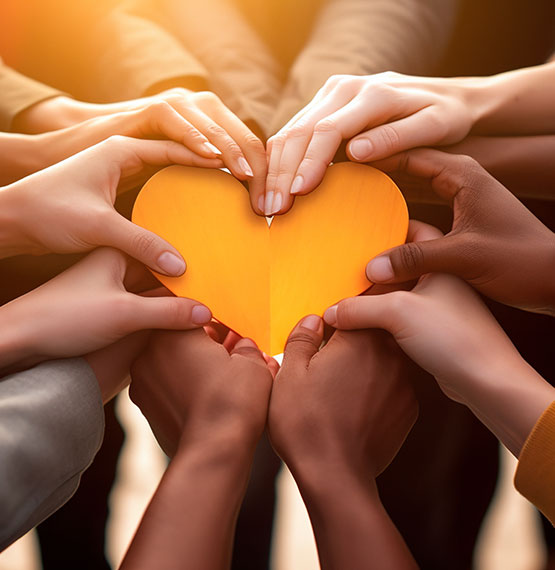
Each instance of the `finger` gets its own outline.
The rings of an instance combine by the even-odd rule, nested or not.
[[[223,342],[223,346],[230,352],[232,351],[237,342],[243,338],[240,335],[233,331],[229,330],[229,331],[225,338]]]
[[[134,116],[135,128],[145,131],[145,135],[157,134],[165,136],[170,139],[182,144],[198,154],[207,158],[217,158],[221,156],[221,151],[209,142],[205,135],[203,134],[165,101],[160,101],[138,111],[131,112]],[[137,117],[142,124],[137,125]]]
[[[131,176],[141,171],[147,165],[160,167],[172,164],[177,164],[210,168],[220,168],[222,164],[221,160],[201,157],[182,145],[174,141],[148,140],[138,139],[120,136],[113,136],[97,146],[97,152],[105,154],[108,160],[119,169],[114,174],[119,177]]]
[[[492,177],[472,158],[462,155],[454,155],[434,149],[416,149],[397,154],[386,159],[371,163],[372,165],[386,172],[402,172],[414,177],[429,180],[432,188],[439,196],[448,199],[452,199],[464,188],[478,188],[482,186],[490,187],[492,185],[505,188]]]
[[[389,250],[379,255],[368,263],[366,273],[369,280],[376,283],[390,283],[403,282],[418,278],[423,274],[436,272],[449,273],[461,276],[465,271],[468,254],[467,247],[459,235],[453,235],[425,241],[412,242]]]
[[[298,166],[293,183],[290,190],[293,195],[302,195],[310,193],[321,183],[327,168],[334,158],[343,140],[351,137],[367,127],[369,123],[377,118],[381,111],[373,105],[369,106],[367,101],[361,96],[357,96],[345,106],[316,123],[312,137],[302,160]]]
[[[326,323],[338,329],[347,330],[358,329],[379,328],[390,330],[398,312],[402,310],[403,293],[396,292],[375,296],[362,296],[345,299],[325,311],[324,318]]]
[[[271,374],[273,379],[275,379],[280,367],[279,363],[273,358],[269,356],[265,353],[263,353],[263,356],[267,366],[270,371]]]
[[[176,249],[159,236],[131,222],[113,210],[102,226],[102,234],[97,237],[97,244],[113,247],[122,251],[154,270],[160,273],[171,276],[179,276],[185,272],[186,264],[182,257]]]
[[[379,160],[401,152],[405,150],[438,143],[443,137],[445,125],[436,119],[436,111],[429,108],[425,108],[408,117],[377,126],[353,138],[347,145],[347,152],[350,159],[357,162],[367,162]]]
[[[338,148],[342,140],[341,134],[337,129],[335,123],[329,123],[328,118],[347,103],[354,96],[352,92],[343,93],[336,89],[323,98],[318,105],[312,107],[289,128],[280,132],[275,138],[282,146],[278,161],[276,152],[276,160],[270,162],[269,170],[266,183],[266,196],[265,207],[266,215],[272,215],[285,212],[291,207],[293,200],[291,196],[297,193],[299,184],[303,180],[296,177],[297,171],[306,153],[318,125],[320,130],[327,130],[331,125],[331,135]],[[320,170],[325,170],[331,159],[326,162],[318,155],[315,160],[320,164]]]
[[[206,332],[212,339],[222,345],[230,331],[228,327],[217,321],[211,321],[205,328],[204,326]]]
[[[152,329],[175,330],[183,330],[198,329],[210,323],[212,317],[211,312],[207,307],[192,299],[176,297],[145,297],[129,294],[127,306],[128,310],[126,327],[132,332],[138,330]]]
[[[409,225],[407,235],[407,242],[413,242],[426,241],[443,237],[443,232],[434,226],[420,221],[411,219],[409,221]]]
[[[248,338],[241,338],[235,345],[230,353],[232,355],[239,355],[255,362],[265,363],[264,358],[261,352],[254,341]]]
[[[310,315],[305,317],[298,323],[290,334],[284,350],[283,368],[293,367],[306,369],[312,357],[317,353],[323,338],[323,322],[320,316],[314,315]]]

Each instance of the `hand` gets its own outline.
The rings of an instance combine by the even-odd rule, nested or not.
[[[185,270],[185,263],[177,250],[157,235],[134,224],[116,212],[113,206],[118,188],[130,183],[136,184],[137,177],[152,174],[152,169],[173,163],[217,168],[219,160],[199,157],[181,145],[172,141],[150,141],[119,137],[111,138],[60,163],[0,190],[3,222],[0,231],[0,257],[25,253],[41,254],[49,252],[65,253],[87,251],[99,246],[108,246],[120,249],[155,270],[168,275],[181,275]]]
[[[379,331],[336,332],[326,346],[319,351],[323,333],[323,323],[319,317],[312,315],[302,320],[292,332],[286,345],[283,365],[275,379],[271,397],[268,428],[273,446],[291,469],[309,513],[316,539],[322,569],[366,568],[370,559],[374,568],[414,569],[415,564],[405,544],[381,504],[374,479],[392,460],[408,434],[417,416],[417,404],[412,388],[406,378],[404,360],[390,338]]]
[[[405,282],[426,273],[439,272],[451,273],[464,279],[486,296],[506,304],[529,310],[555,314],[555,277],[552,270],[555,260],[555,236],[516,198],[473,160],[467,157],[452,155],[433,150],[422,149],[400,154],[375,164],[387,172],[400,171],[430,183],[433,190],[440,196],[452,201],[454,212],[453,228],[446,236],[426,241],[415,241],[388,251],[375,258],[368,264],[367,273],[369,280],[378,283]]]
[[[161,447],[172,459],[159,487],[148,508],[121,568],[167,568],[221,569],[230,567],[235,523],[246,488],[256,445],[265,427],[273,376],[267,363],[252,341],[242,338],[229,350],[208,336],[204,330],[188,333],[154,333],[147,349],[132,367],[131,397],[146,416]],[[214,327],[210,333],[220,337],[219,327]]]
[[[155,297],[142,296],[128,292],[125,286],[126,280],[133,272],[147,272],[142,268],[137,266],[120,252],[103,248],[94,251],[81,261],[45,284],[0,308],[2,337],[0,355],[0,371],[15,367],[25,368],[43,360],[82,355],[112,344],[136,331],[151,329],[187,329],[200,327],[210,322],[211,314],[208,308],[193,300],[169,296]]]
[[[330,325],[343,330],[374,328],[382,328],[391,333],[404,352],[419,365],[435,377],[440,387],[448,397],[469,407],[478,417],[516,456],[538,417],[554,398],[555,391],[532,369],[522,359],[504,332],[472,288],[455,276],[443,274],[427,274],[422,277],[411,291],[400,291],[345,299],[325,312],[324,319]],[[441,240],[441,232],[425,224],[413,223],[409,238],[425,246],[427,242],[422,240]]]
[[[187,333],[158,333],[152,335],[147,349],[132,366],[130,396],[147,418],[160,445],[168,456],[173,457],[180,445],[186,446],[210,440],[226,441],[229,446],[253,451],[265,427],[269,400],[272,384],[272,375],[263,356],[250,339],[241,339],[228,349],[208,336],[203,329]]]
[[[367,478],[374,478],[389,465],[409,432],[417,416],[417,405],[412,388],[405,378],[404,358],[388,337],[378,331],[336,332],[322,350],[318,350],[323,337],[323,322],[318,316],[311,315],[302,320],[291,333],[286,345],[282,367],[275,378],[269,412],[268,427],[272,445],[294,473],[314,465],[343,463],[346,469]]]
[[[354,137],[346,147],[351,160],[366,162],[378,160],[412,147],[428,145],[444,145],[458,142],[466,136],[473,126],[474,112],[469,103],[469,86],[460,80],[414,77],[388,72],[369,76],[333,75],[307,106],[298,113],[275,135],[268,140],[268,171],[266,189],[266,215],[286,212],[291,207],[294,196],[308,194],[320,184],[342,141]]]
[[[154,105],[168,106],[183,118],[183,126],[188,134],[188,141],[196,143],[191,148],[196,152],[201,149],[206,140],[221,152],[222,161],[235,177],[241,180],[248,180],[254,212],[262,215],[264,210],[257,207],[259,197],[264,193],[267,165],[264,145],[241,120],[232,113],[213,92],[194,92],[184,89],[176,88],[151,97],[110,104],[93,104],[81,102],[65,97],[59,97],[42,102],[30,108],[20,120],[21,127],[28,132],[41,132],[55,128],[66,127],[82,121],[101,116],[116,113],[136,112]],[[175,116],[167,109],[163,111],[165,117],[175,122]],[[178,129],[173,127],[171,139],[179,136]],[[54,124],[50,122],[50,117],[61,117]],[[214,156],[202,152],[202,156]]]

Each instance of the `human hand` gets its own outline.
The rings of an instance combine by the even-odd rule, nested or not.
[[[347,146],[349,159],[362,162],[375,161],[415,146],[444,145],[457,142],[464,138],[472,128],[477,112],[471,104],[472,80],[414,77],[388,72],[367,76],[336,75],[330,78],[307,106],[298,113],[276,134],[269,139],[267,147],[268,167],[266,190],[266,215],[283,213],[291,207],[295,195],[304,195],[315,189],[322,180],[326,170],[343,140],[351,139]]]
[[[411,359],[434,376],[443,392],[450,398],[467,406],[500,440],[517,458],[524,442],[538,418],[555,396],[555,390],[532,368],[523,360],[509,339],[473,289],[457,277],[445,274],[425,274],[411,291],[399,291],[346,299],[325,311],[324,318],[329,325],[346,330],[373,327],[385,329],[392,334],[399,345]],[[441,231],[422,223],[412,223],[408,239],[421,241],[441,239]]]
[[[312,315],[303,319],[291,333],[286,345],[282,366],[275,379],[269,410],[268,428],[272,445],[289,467],[295,477],[302,480],[326,465],[338,471],[348,471],[364,478],[374,478],[388,466],[403,443],[417,416],[417,405],[412,388],[406,379],[404,358],[388,336],[378,331],[336,332],[322,350],[318,350],[323,337],[323,322],[319,317]]]
[[[195,92],[180,88],[175,88],[150,97],[109,104],[91,104],[64,97],[58,97],[39,103],[28,110],[28,115],[20,120],[21,128],[29,132],[41,132],[62,126],[67,127],[86,120],[116,113],[148,113],[145,109],[153,107],[162,109],[153,120],[157,130],[162,127],[161,121],[165,122],[163,135],[167,136],[170,129],[172,139],[182,141],[184,137],[178,138],[181,128],[187,135],[187,145],[205,157],[216,156],[202,152],[206,140],[221,152],[221,160],[237,179],[249,181],[249,188],[254,211],[259,214],[263,214],[263,210],[257,206],[260,196],[264,193],[267,165],[264,145],[241,120],[230,111],[213,92]],[[131,129],[128,120],[122,115],[115,123],[122,122],[124,130]],[[42,121],[46,117],[61,117],[55,124]],[[99,132],[108,127],[101,120],[96,127]],[[175,112],[182,117],[183,125],[176,121]],[[150,132],[151,127],[147,126],[143,131]],[[169,127],[170,121],[176,126]],[[130,136],[138,136],[133,132]]]
[[[468,157],[452,155],[429,149],[416,149],[379,162],[375,165],[388,172],[401,171],[429,184],[438,195],[451,201],[454,209],[453,229],[444,237],[425,241],[414,241],[379,255],[368,263],[367,273],[369,280],[378,283],[404,282],[416,278],[425,273],[438,272],[451,273],[464,279],[486,296],[506,304],[529,310],[553,314],[555,310],[555,278],[552,270],[555,260],[555,236],[521,202],[474,161]]]
[[[130,395],[146,417],[161,447],[168,456],[173,457],[181,445],[185,447],[210,441],[224,443],[236,453],[246,451],[251,455],[265,427],[272,382],[271,370],[275,371],[277,365],[274,361],[266,360],[250,339],[242,339],[226,347],[209,337],[203,329],[186,333],[160,333],[152,334],[148,347],[134,363],[131,372],[132,379]]]
[[[120,252],[104,248],[96,250],[72,267],[36,289],[0,307],[0,315],[2,335],[0,358],[0,371],[15,367],[24,368],[44,360],[82,355],[112,344],[136,331],[151,329],[188,329],[200,327],[208,323],[212,317],[209,309],[194,300],[169,296],[151,297],[130,293],[126,288],[128,278],[148,272]]]
[[[134,224],[119,214],[113,207],[119,185],[136,184],[137,178],[152,174],[152,169],[173,163],[206,167],[216,167],[221,164],[219,160],[199,157],[188,149],[172,141],[151,141],[119,137],[109,139],[58,164],[1,189],[0,194],[3,222],[0,257],[25,253],[41,254],[49,252],[65,253],[87,251],[99,246],[108,246],[120,249],[155,270],[168,275],[181,275],[185,270],[185,264],[179,252],[159,236]]]

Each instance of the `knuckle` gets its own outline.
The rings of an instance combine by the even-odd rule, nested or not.
[[[201,104],[212,105],[220,104],[221,102],[220,98],[214,93],[210,91],[200,91],[202,92],[197,92],[194,96],[195,101]]]
[[[132,244],[133,250],[141,254],[145,255],[151,252],[155,248],[156,239],[153,235],[143,232],[138,232],[132,239]]]
[[[215,123],[211,123],[205,128],[206,135],[210,138],[216,138],[218,139],[222,137],[228,137],[227,132],[219,125]]]
[[[287,349],[291,352],[295,352],[299,350],[304,350],[308,348],[313,348],[315,344],[314,336],[310,334],[310,332],[302,330],[302,328],[294,333],[288,340],[287,345]]]
[[[390,257],[394,270],[400,269],[409,274],[413,275],[418,273],[423,264],[424,258],[422,249],[419,243],[409,243],[391,252]]]
[[[317,122],[314,127],[314,132],[317,134],[324,134],[335,133],[340,134],[338,126],[336,122],[328,117]]]
[[[398,133],[396,129],[391,125],[383,125],[379,130],[379,136],[384,147],[389,152],[400,147],[400,138]]]
[[[354,318],[356,314],[356,299],[349,298],[343,300],[338,304],[337,309],[336,317],[338,326],[348,326],[354,322]]]

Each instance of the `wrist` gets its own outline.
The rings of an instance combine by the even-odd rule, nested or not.
[[[69,96],[59,95],[39,102],[24,110],[14,119],[13,128],[14,131],[33,134],[65,128],[90,118],[90,113],[87,112],[87,104],[77,101]]]
[[[20,181],[0,188],[0,259],[17,255],[29,253],[33,253],[33,249],[29,240],[25,226],[25,222],[26,206],[24,202],[21,187],[24,181]]]
[[[26,315],[19,315],[13,309],[13,302],[0,307],[0,377],[21,370],[31,367],[39,361],[39,358],[34,358],[34,352],[31,338],[27,331],[29,322],[32,322],[32,315],[27,315],[29,320],[22,320]]]

